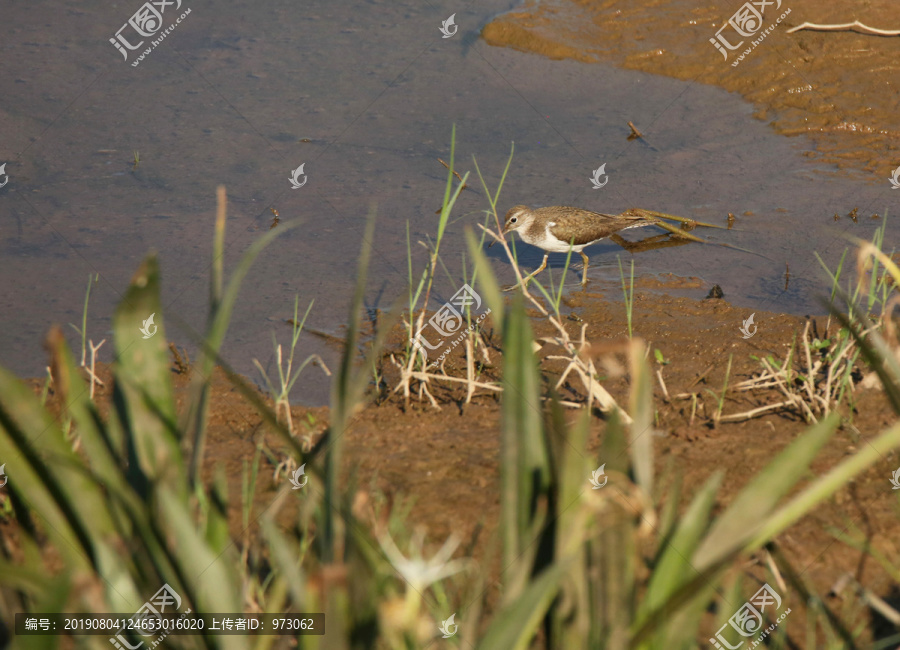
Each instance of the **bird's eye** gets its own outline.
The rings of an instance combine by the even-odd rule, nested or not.
[[[517,217],[512,217],[510,220],[511,223],[516,223],[517,221]]]

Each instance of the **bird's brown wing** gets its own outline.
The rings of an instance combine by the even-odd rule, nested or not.
[[[623,229],[645,225],[651,225],[649,221],[642,217],[627,215],[614,215],[578,210],[577,212],[559,215],[552,220],[556,224],[550,227],[550,231],[557,239],[567,242],[571,241],[576,246],[590,243],[606,237]]]

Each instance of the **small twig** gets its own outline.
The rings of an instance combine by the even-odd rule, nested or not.
[[[462,383],[469,383],[473,386],[497,392],[502,392],[502,387],[498,385],[484,383],[472,380],[454,377],[447,375],[440,375],[426,372],[414,371],[412,373],[412,377],[421,381],[423,380],[430,379]]]
[[[706,375],[714,369],[716,365],[711,365],[707,368],[697,377],[689,384],[685,387],[688,389],[705,379]]]
[[[320,337],[331,343],[342,346],[346,344],[346,339],[341,337],[335,336],[326,332],[306,326],[304,328],[304,332]],[[292,326],[294,325],[293,319],[286,319],[284,322]]]
[[[787,586],[781,573],[770,552],[766,549],[766,562],[770,570],[775,577],[781,593],[787,592]]]
[[[900,35],[900,30],[886,30],[870,27],[857,20],[851,23],[839,24],[819,24],[807,22],[787,30],[788,34],[807,29],[818,31],[853,31],[864,34],[882,36],[896,36]]]
[[[666,401],[670,401],[670,397],[668,393],[667,388],[661,373],[661,369],[657,369],[656,372],[659,382],[664,394]]]
[[[808,338],[808,334],[811,321],[807,320],[804,329],[802,337],[804,351],[807,361],[807,369],[805,386],[811,402],[814,402],[814,390],[815,392],[814,377],[819,368],[817,363],[814,367],[812,360]]]
[[[772,404],[756,408],[745,412],[727,415],[719,418],[719,422],[738,422],[751,419],[763,413],[781,408],[786,406],[790,406],[794,405],[794,400],[781,402],[776,404]]]
[[[93,341],[89,339],[89,345],[91,349],[91,366],[89,371],[91,383],[90,386],[90,398],[93,399],[94,395],[94,386],[95,382],[102,386],[106,385],[96,376],[95,371],[96,353],[105,342],[104,338],[98,345],[94,346]]]
[[[169,348],[174,358],[174,363],[178,374],[186,374],[189,370],[190,361],[189,359],[186,350],[182,359],[182,357],[174,343],[175,342],[169,342]]]
[[[628,121],[627,124],[631,129],[632,133],[628,136],[627,140],[631,140],[644,137],[643,135],[631,121]]]
[[[778,383],[771,373],[761,373],[759,376],[739,383],[734,386],[735,389],[740,391],[759,390],[769,388],[777,387]]]
[[[812,411],[804,400],[790,391],[782,380],[781,375],[776,375],[766,359],[762,359],[761,361],[768,371],[771,372],[778,383],[779,390],[790,400],[796,405],[800,406],[801,410],[805,412],[805,416],[808,422],[814,423],[818,423],[818,419],[814,415]]]
[[[451,171],[457,179],[461,182],[463,182],[462,187],[463,190],[467,188],[467,184],[464,183],[462,178],[459,173],[454,170],[451,170],[450,166],[446,162],[439,158],[437,160],[446,168]]]
[[[503,246],[509,260],[518,280],[518,285],[522,287],[524,296],[540,311],[543,316],[548,316],[548,312],[527,289],[524,279],[518,266],[515,261],[506,239],[492,230],[486,227],[482,224],[477,224],[483,231],[491,236],[495,241]],[[502,227],[499,223],[499,217],[495,215],[495,220],[497,221],[498,229],[502,231]]]
[[[470,334],[465,341],[466,351],[467,381],[468,381],[466,398],[465,403],[470,403],[475,390],[474,365],[474,351],[471,333]]]

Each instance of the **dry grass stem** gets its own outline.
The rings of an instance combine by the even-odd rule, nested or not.
[[[664,380],[660,369],[657,369],[656,372],[657,377],[662,390],[666,401],[670,401],[670,397]]]
[[[721,416],[718,422],[739,422],[749,420],[771,411],[786,407],[795,405],[795,401],[791,400],[759,407],[745,412]]]
[[[576,371],[586,391],[587,408],[590,409],[593,401],[596,401],[601,412],[607,413],[615,409],[619,410],[624,423],[631,424],[632,418],[616,403],[614,399],[595,379],[597,372],[593,359],[589,356],[590,344],[586,339],[587,322],[581,325],[580,337],[577,343],[573,342],[568,332],[559,320],[554,315],[547,317],[561,335],[557,337],[545,337],[540,340],[545,343],[551,343],[563,348],[567,356],[557,355],[548,356],[547,359],[566,361],[568,364],[556,385],[557,389],[561,386],[571,371]]]
[[[106,385],[96,376],[95,371],[96,357],[97,353],[107,339],[103,339],[98,345],[94,346],[93,341],[89,340],[89,345],[91,349],[91,362],[90,369],[88,370],[90,377],[90,398],[94,399],[94,388],[95,382],[101,386]]]
[[[868,26],[855,19],[855,22],[840,24],[819,24],[807,22],[787,30],[788,34],[803,30],[826,31],[854,31],[861,34],[883,36],[896,36],[900,35],[900,30],[885,30]]]
[[[472,337],[470,335],[466,340],[466,357],[467,379],[467,393],[465,402],[466,404],[470,403],[475,390],[474,353]]]

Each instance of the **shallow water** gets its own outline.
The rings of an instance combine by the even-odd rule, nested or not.
[[[23,376],[40,376],[46,363],[40,340],[52,323],[79,323],[89,272],[101,275],[91,294],[87,331],[94,342],[108,337],[112,314],[142,256],[155,249],[161,260],[166,335],[179,346],[195,349],[172,315],[200,331],[205,323],[216,185],[225,184],[230,195],[225,270],[234,269],[242,252],[269,228],[275,208],[283,223],[300,218],[304,226],[277,239],[262,255],[244,284],[222,353],[235,369],[257,379],[253,357],[273,371],[272,333],[286,343],[295,293],[302,306],[315,299],[310,326],[341,337],[368,208],[376,203],[378,216],[366,306],[387,309],[407,290],[406,228],[409,223],[417,269],[425,262],[425,250],[414,242],[434,235],[446,178],[451,126],[457,124],[456,168],[471,174],[441,248],[451,279],[443,280],[433,305],[437,308],[463,281],[464,228],[480,222],[487,204],[475,174],[473,156],[494,189],[514,140],[515,153],[499,206],[568,204],[611,213],[637,206],[722,224],[730,211],[738,216],[735,231],[699,231],[700,236],[758,251],[771,259],[696,243],[634,255],[636,272],[696,276],[721,286],[730,302],[753,309],[806,313],[822,311],[814,297],[829,286],[812,252],[834,265],[845,245],[841,232],[868,238],[879,222],[868,218],[897,199],[883,188],[823,175],[805,156],[808,140],[777,136],[738,97],[714,88],[600,65],[560,61],[488,46],[477,38],[480,26],[511,3],[489,2],[455,15],[458,33],[444,40],[438,28],[456,7],[437,12],[415,3],[273,2],[261,6],[224,2],[213,8],[183,0],[176,14],[192,11],[136,68],[129,65],[108,41],[141,3],[80,3],[78,11],[46,2],[16,3],[5,9],[4,64],[0,72],[0,160],[10,178],[0,195],[0,364]],[[307,369],[293,396],[298,403],[325,403],[329,390],[318,369]],[[618,274],[616,245],[605,243],[589,248],[594,277]],[[298,356],[319,352],[333,368],[339,349],[310,334],[302,336]],[[542,252],[522,244],[519,258],[527,269],[540,263]],[[591,190],[590,175],[603,162],[610,181],[601,189]],[[503,282],[513,277],[496,246],[489,251]],[[295,191],[287,179],[302,163],[308,180]],[[644,140],[627,141],[629,119],[646,135]],[[859,206],[859,223],[831,218]],[[785,262],[790,262],[790,285],[784,290]],[[557,272],[566,256],[550,260]],[[109,342],[99,359],[111,360]],[[77,334],[66,326],[74,347]]]

